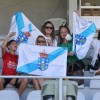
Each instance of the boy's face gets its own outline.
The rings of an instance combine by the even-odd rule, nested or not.
[[[16,51],[17,49],[17,43],[14,41],[7,47],[11,50]]]

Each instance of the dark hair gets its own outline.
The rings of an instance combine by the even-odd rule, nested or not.
[[[45,29],[47,24],[51,24],[52,26],[52,30],[51,37],[53,41],[55,37],[54,30],[54,24],[53,26],[52,22],[48,21],[44,23],[41,29],[43,34],[46,35]]]
[[[8,40],[7,47],[9,50],[8,46],[10,46],[12,42],[14,42],[18,43],[14,40],[10,40],[9,42]]]
[[[39,38],[43,38],[45,41],[46,44],[46,41],[44,37],[45,36],[39,35],[36,40],[36,46]]]
[[[100,40],[100,29],[98,33],[97,39]]]
[[[63,38],[61,36],[60,32],[62,28],[66,28],[69,34],[71,34],[69,29],[67,25],[63,25],[65,26],[60,26],[59,29],[58,33],[59,31],[58,38],[59,38],[58,45],[63,43]]]

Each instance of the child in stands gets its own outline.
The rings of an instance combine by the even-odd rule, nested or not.
[[[32,79],[32,84],[33,82],[34,87],[36,90],[40,90],[41,88],[41,86],[44,81],[44,79],[39,79],[41,78],[37,79],[33,78],[35,79]],[[38,36],[36,40],[36,45],[45,46],[46,46],[46,41],[44,37],[42,36]]]
[[[9,34],[5,40],[2,45],[2,56],[3,62],[2,75],[8,75],[6,76],[11,75],[17,75],[18,73],[16,71],[17,66],[18,62],[18,55],[16,55],[17,45],[16,41],[14,40],[10,40],[11,37],[15,35],[15,32],[13,32]],[[15,86],[15,87],[20,89],[18,91],[19,95],[21,95],[21,94],[26,87],[27,85],[27,79],[22,79],[22,81],[18,80],[20,79],[12,78],[7,78],[9,79],[5,78],[1,78],[3,79],[0,79],[0,90],[4,89],[7,85],[8,83]]]

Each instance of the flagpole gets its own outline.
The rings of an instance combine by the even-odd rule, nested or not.
[[[75,47],[75,30],[74,25],[75,27],[74,18],[75,18],[74,13],[76,12],[73,12],[73,45],[72,50],[74,53]]]

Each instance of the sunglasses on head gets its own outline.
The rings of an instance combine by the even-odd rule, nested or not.
[[[47,26],[44,28],[49,29],[53,29],[53,27],[49,27]]]
[[[38,40],[37,43],[46,43],[46,41],[40,40]]]

